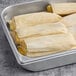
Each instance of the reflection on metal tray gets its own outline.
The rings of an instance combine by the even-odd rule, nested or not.
[[[47,0],[48,1],[45,0],[43,1],[35,1],[23,3],[10,6],[6,8],[5,8],[1,14],[2,24],[3,29],[8,40],[14,54],[18,63],[23,67],[29,70],[34,71],[38,71],[47,69],[56,67],[68,64],[75,63],[76,61],[76,57],[75,59],[76,55],[76,50],[69,51],[55,54],[50,55],[36,58],[31,58],[24,56],[22,56],[22,55],[18,53],[17,49],[13,41],[9,31],[7,27],[7,21],[8,21],[13,17],[17,15],[28,13],[37,12],[46,10],[45,9],[46,5],[47,5],[51,2],[56,2],[56,0],[51,0],[53,1]],[[61,1],[64,2],[66,2],[66,0]],[[58,2],[60,2],[59,0]]]

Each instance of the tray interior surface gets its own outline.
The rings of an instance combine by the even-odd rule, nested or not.
[[[46,5],[50,4],[52,2],[56,2],[56,0],[50,0],[52,1],[48,0],[47,1],[43,0],[45,1],[38,1],[26,3],[15,5],[7,7],[3,12],[2,17],[3,15],[4,23],[7,24],[7,21],[11,20],[12,17],[23,14],[35,12],[45,11],[45,9]],[[15,56],[17,55],[19,57],[20,61],[24,63],[28,63],[33,61],[44,60],[50,58],[51,59],[57,57],[66,55],[74,53],[76,53],[76,51],[74,50],[72,51],[68,51],[59,53],[46,56],[35,58],[31,58],[24,56],[23,56],[17,52],[17,53],[15,52],[16,55]],[[71,0],[61,0],[63,1],[58,0],[57,2],[76,2],[75,0],[69,1]],[[10,40],[10,45],[12,43]],[[12,49],[14,52],[15,50]],[[8,28],[7,29],[9,32]],[[6,26],[7,28],[7,25]],[[9,33],[10,35],[10,32]],[[15,44],[14,43],[14,45],[15,45]],[[12,46],[11,45],[11,47],[12,47]],[[16,48],[16,47],[15,46],[15,48]],[[17,51],[17,48],[16,50]]]

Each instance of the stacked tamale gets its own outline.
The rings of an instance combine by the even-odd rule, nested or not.
[[[9,25],[11,35],[12,35],[14,41],[17,46],[18,51],[23,55],[30,57],[38,57],[52,54],[61,52],[73,49],[76,47],[76,39],[75,41],[76,37],[75,34],[76,30],[75,32],[76,22],[76,4],[74,3],[55,3],[53,4],[52,4],[48,6],[47,7],[47,11],[39,12],[32,13],[26,14],[15,16],[9,21],[10,27]],[[67,6],[66,8],[64,7]]]

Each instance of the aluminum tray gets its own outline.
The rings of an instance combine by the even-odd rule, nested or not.
[[[13,17],[17,15],[28,13],[35,12],[43,11],[46,9],[44,9],[46,6],[47,5],[51,2],[56,2],[56,1],[59,2],[61,2],[57,0],[55,1],[55,0],[51,1],[47,0],[48,1],[35,1],[23,3],[18,4],[10,6],[6,8],[2,11],[1,16],[2,21],[0,22],[2,22],[2,26],[6,36],[10,45],[15,56],[17,61],[23,68],[33,71],[39,71],[47,69],[56,67],[69,64],[74,63],[76,63],[76,50],[69,50],[65,52],[59,53],[54,54],[46,56],[35,58],[31,58],[24,56],[23,56],[19,53],[18,52],[16,47],[10,34],[10,32],[7,27],[7,21],[8,21]],[[64,1],[61,1],[62,2],[66,2],[66,0],[62,0]]]

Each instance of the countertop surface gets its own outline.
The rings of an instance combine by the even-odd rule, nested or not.
[[[0,76],[76,76],[76,64],[73,64],[65,66],[52,69],[46,70],[47,71],[35,72],[31,72],[24,69],[20,66],[18,65],[13,54],[8,42],[2,29],[1,22],[1,18],[0,21]],[[12,4],[20,3],[23,2],[28,1],[32,1],[30,0],[0,0],[0,14],[2,10],[6,7]]]

